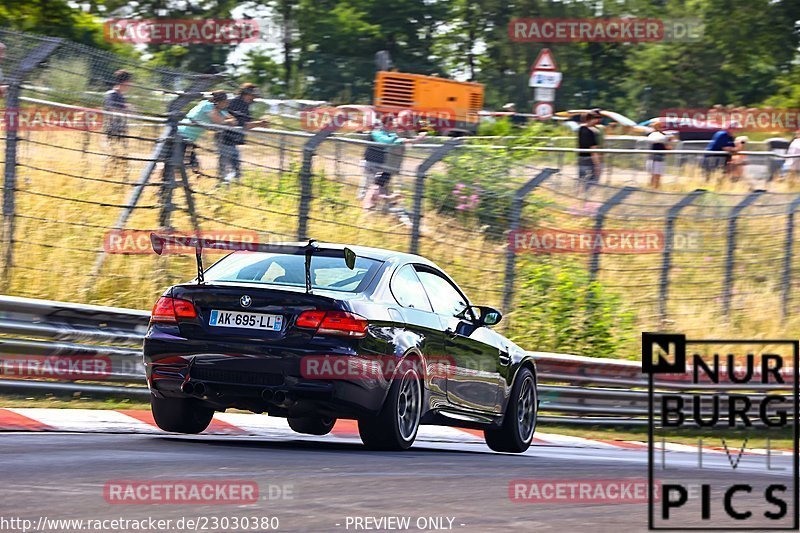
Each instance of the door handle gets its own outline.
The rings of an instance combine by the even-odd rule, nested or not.
[[[511,357],[507,351],[500,350],[499,353],[499,361],[501,365],[506,366],[510,365],[511,361]]]

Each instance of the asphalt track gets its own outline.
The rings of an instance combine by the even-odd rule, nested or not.
[[[149,434],[0,432],[0,518],[57,519],[171,519],[209,517],[278,517],[281,531],[436,531],[436,523],[426,521],[427,517],[443,517],[444,530],[471,532],[500,531],[644,531],[647,527],[647,503],[538,503],[511,501],[509,487],[513,480],[647,479],[647,454],[645,450],[537,445],[521,456],[494,453],[479,442],[460,443],[428,441],[417,442],[412,450],[401,453],[367,452],[355,438],[320,438],[278,433],[265,437],[218,435],[185,436]],[[188,480],[241,479],[257,482],[261,495],[255,504],[112,504],[103,495],[109,481],[130,480]],[[666,456],[670,475],[692,484],[728,478],[731,470],[726,454],[706,457],[703,470],[698,470],[696,453],[669,451]],[[790,470],[766,470],[764,456],[744,455],[737,472],[751,483],[791,482],[791,457],[773,457],[771,467]],[[411,528],[379,527],[376,522],[355,522],[357,517],[410,517]],[[738,503],[758,513],[771,507],[762,498],[742,496]],[[696,514],[681,521],[680,526],[709,526]],[[714,491],[715,514],[722,496]],[[207,531],[233,531],[218,526]]]

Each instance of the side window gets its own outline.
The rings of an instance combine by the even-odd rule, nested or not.
[[[391,291],[398,303],[404,307],[417,309],[430,312],[432,311],[430,303],[416,272],[410,265],[406,265],[396,272],[392,278],[390,286]]]
[[[417,273],[433,305],[435,312],[442,315],[451,316],[455,316],[463,312],[468,305],[466,300],[452,284],[446,279],[430,271],[420,270]]]

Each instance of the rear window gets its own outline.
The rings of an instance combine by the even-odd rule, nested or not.
[[[273,254],[245,252],[231,254],[221,260],[205,272],[205,280],[210,281],[250,282],[282,286],[305,287],[305,256],[299,255]],[[362,284],[366,285],[382,263],[372,259],[357,257],[354,270],[350,270],[346,265],[341,252],[336,251],[336,256],[326,256],[324,251],[311,257],[311,276],[312,288],[346,292],[357,292],[363,289]]]

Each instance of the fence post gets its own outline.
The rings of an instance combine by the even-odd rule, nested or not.
[[[415,187],[412,212],[412,229],[409,247],[409,252],[416,255],[419,251],[420,230],[421,226],[425,180],[428,170],[434,165],[441,160],[453,149],[461,144],[461,139],[457,138],[447,140],[444,144],[437,147],[416,169]]]
[[[791,290],[791,268],[793,257],[794,235],[794,216],[796,211],[800,205],[800,195],[798,195],[789,206],[787,214],[786,236],[782,282],[782,320],[786,320],[788,316]]]
[[[659,306],[661,322],[665,322],[667,315],[667,304],[669,280],[669,272],[671,268],[673,244],[674,244],[674,226],[680,212],[694,201],[707,192],[705,189],[697,189],[684,197],[670,208],[667,213],[663,243],[664,247],[662,257],[662,264],[660,276],[660,286]]]
[[[308,238],[307,231],[309,214],[313,191],[312,172],[312,161],[318,146],[338,129],[335,125],[321,130],[311,137],[303,146],[303,159],[301,169],[299,175],[301,190],[298,221],[297,238],[302,241]]]
[[[6,133],[3,204],[3,240],[5,247],[5,253],[3,265],[3,282],[6,288],[10,285],[13,262],[13,252],[15,225],[15,199],[17,160],[17,127],[8,127]],[[18,110],[22,83],[27,75],[49,57],[63,43],[63,39],[43,39],[41,43],[24,58],[20,62],[17,67],[7,79],[9,83],[6,92],[6,110]]]
[[[755,201],[761,195],[767,191],[759,189],[752,192],[733,208],[729,216],[727,232],[727,241],[725,263],[725,269],[723,293],[723,311],[724,315],[729,316],[732,298],[733,272],[735,259],[736,236],[738,217],[741,212]]]
[[[279,136],[279,180],[282,180],[284,172],[285,157],[285,153],[286,145],[285,135],[281,133]]]
[[[594,230],[595,233],[600,233],[603,228],[606,216],[611,209],[620,203],[633,192],[639,190],[637,187],[627,186],[621,189],[602,205],[598,211],[596,216]],[[596,281],[600,266],[600,256],[601,250],[596,247],[593,247],[590,258],[590,283]]]
[[[510,213],[509,230],[509,241],[506,253],[505,282],[505,289],[503,299],[503,313],[509,313],[512,306],[515,279],[516,257],[515,249],[511,241],[516,231],[519,230],[524,199],[529,193],[539,186],[553,174],[558,172],[558,169],[549,168],[546,168],[515,191]]]
[[[173,191],[175,187],[175,164],[183,165],[183,161],[178,162],[183,154],[178,154],[181,149],[181,144],[178,140],[177,123],[170,122],[172,134],[165,145],[165,149],[163,153],[164,161],[160,194],[161,207],[159,215],[159,229],[168,231],[171,227],[171,215],[175,208],[173,201]]]
[[[335,142],[335,176],[337,179],[341,179],[341,159],[342,155],[341,142]]]

